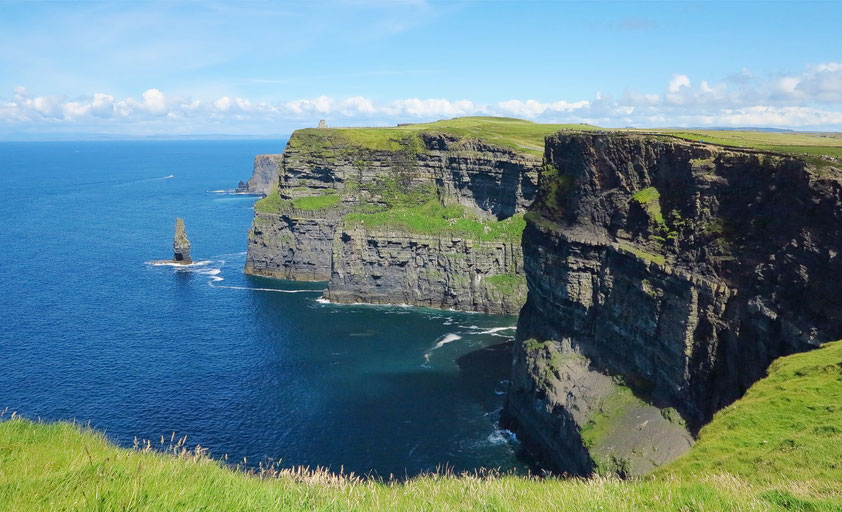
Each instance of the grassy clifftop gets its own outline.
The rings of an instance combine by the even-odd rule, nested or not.
[[[742,147],[786,153],[801,156],[805,155],[814,156],[821,155],[842,158],[842,134],[838,133],[777,132],[738,130],[699,130],[677,129],[664,129],[655,131],[694,141],[702,140],[706,142],[728,146]]]
[[[409,124],[393,127],[335,128],[320,129],[316,128],[296,130],[288,142],[293,149],[308,148],[351,147],[384,151],[419,151],[422,145],[418,138],[419,134],[425,133],[436,134],[446,134],[465,139],[478,139],[494,145],[537,156],[543,155],[544,137],[563,129],[592,130],[599,128],[588,125],[578,124],[541,124],[519,119],[496,117],[463,117],[427,123]]]
[[[545,137],[562,130],[642,131],[663,133],[694,141],[701,140],[716,144],[782,152],[797,155],[842,157],[842,133],[778,132],[755,130],[653,129],[640,130],[630,129],[607,129],[585,124],[546,124],[511,118],[475,116],[390,127],[337,128],[318,129],[312,128],[296,130],[290,140],[290,146],[318,148],[342,146],[385,151],[418,151],[421,145],[417,138],[420,133],[440,133],[466,139],[479,139],[491,144],[536,156],[542,156]]]
[[[226,468],[208,458],[175,448],[178,457],[147,450],[116,449],[100,434],[65,423],[39,424],[17,418],[0,423],[0,504],[11,510],[556,510],[842,510],[842,358],[842,342],[836,342],[814,351],[782,358],[770,367],[769,376],[755,384],[743,398],[719,413],[701,432],[699,441],[689,453],[646,479],[623,481],[612,479],[569,480],[528,478],[509,476],[423,476],[404,483],[383,483],[327,474],[288,471],[277,474],[249,475]]]

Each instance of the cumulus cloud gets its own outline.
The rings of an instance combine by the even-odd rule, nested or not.
[[[0,127],[51,125],[105,127],[115,130],[139,125],[157,127],[163,132],[175,127],[183,130],[237,131],[227,127],[249,126],[253,133],[292,129],[325,117],[333,125],[391,124],[404,121],[424,121],[468,115],[493,115],[517,117],[547,122],[585,122],[606,126],[768,126],[842,130],[842,63],[829,62],[809,66],[799,73],[758,76],[746,69],[718,80],[676,73],[657,91],[627,91],[618,97],[598,92],[591,98],[572,98],[548,101],[526,98],[512,98],[485,104],[466,99],[422,98],[415,97],[380,102],[364,96],[337,98],[324,95],[276,102],[257,101],[243,97],[189,98],[170,95],[156,88],[147,89],[137,97],[118,98],[103,91],[72,98],[52,95],[33,96],[25,87],[15,87],[8,98],[0,98]]]
[[[674,93],[678,92],[685,87],[689,88],[691,86],[691,82],[689,78],[685,75],[681,74],[674,74],[668,85],[668,90],[670,93]]]

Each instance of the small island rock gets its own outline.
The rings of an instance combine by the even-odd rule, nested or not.
[[[173,243],[173,252],[174,250],[173,262],[184,264],[188,264],[192,263],[190,255],[190,243],[187,237],[183,219],[177,218]]]

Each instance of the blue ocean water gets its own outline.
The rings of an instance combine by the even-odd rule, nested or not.
[[[514,333],[515,318],[399,307],[343,306],[317,302],[322,284],[288,282],[245,276],[242,271],[254,197],[220,194],[249,175],[254,154],[282,151],[285,140],[247,141],[176,141],[0,143],[0,248],[0,407],[34,419],[87,421],[114,441],[130,447],[134,438],[155,440],[175,434],[210,449],[211,455],[254,464],[272,458],[283,466],[300,465],[383,475],[412,475],[444,466],[460,471],[483,467],[522,471],[526,467],[516,458],[517,443],[496,427],[510,365],[506,345]],[[152,260],[170,258],[175,216],[184,217],[196,265],[188,268],[149,265]]]

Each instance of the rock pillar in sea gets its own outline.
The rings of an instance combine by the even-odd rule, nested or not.
[[[192,261],[190,255],[190,243],[187,237],[184,223],[181,218],[177,218],[173,243],[173,250],[174,252],[173,261],[177,263],[186,264],[190,264]]]

